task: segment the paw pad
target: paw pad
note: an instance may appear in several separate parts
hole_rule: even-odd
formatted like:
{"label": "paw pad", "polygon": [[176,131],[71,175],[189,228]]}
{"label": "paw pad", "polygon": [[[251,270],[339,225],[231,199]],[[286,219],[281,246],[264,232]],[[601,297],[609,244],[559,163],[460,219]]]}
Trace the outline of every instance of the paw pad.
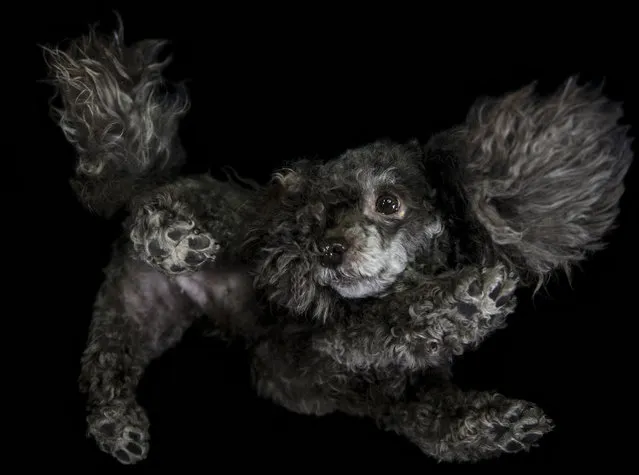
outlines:
{"label": "paw pad", "polygon": [[184,237],[187,232],[188,228],[184,228],[172,229],[168,231],[166,235],[170,239],[174,241],[179,241]]}
{"label": "paw pad", "polygon": [[462,302],[457,305],[457,309],[464,317],[469,318],[473,316],[474,314],[478,312],[478,308],[474,305],[470,303],[468,303]]}
{"label": "paw pad", "polygon": [[206,254],[190,251],[188,252],[187,252],[185,257],[184,260],[185,263],[191,266],[196,266],[204,262],[207,258]]}
{"label": "paw pad", "polygon": [[497,267],[485,269],[472,269],[467,277],[461,281],[456,291],[456,297],[459,301],[458,306],[459,313],[468,318],[479,312],[489,315],[494,315],[502,311],[505,306],[512,301],[517,282],[513,275],[509,274],[503,266],[497,266]]}
{"label": "paw pad", "polygon": [[154,212],[147,209],[147,215],[141,219],[144,224],[137,227],[132,231],[131,237],[147,262],[162,269],[166,272],[173,274],[179,274],[190,271],[194,271],[206,262],[214,259],[220,247],[211,236],[199,229],[193,219],[186,219],[171,215],[165,212]]}
{"label": "paw pad", "polygon": [[513,453],[517,452],[525,448],[524,444],[518,441],[514,440],[513,440],[509,442],[508,442],[504,448],[506,452]]}
{"label": "paw pad", "polygon": [[211,239],[204,235],[196,235],[196,236],[188,238],[188,247],[193,250],[205,250],[210,247],[211,243]]}
{"label": "paw pad", "polygon": [[93,436],[101,450],[110,454],[123,464],[133,464],[142,460],[146,457],[148,450],[148,436],[146,430],[148,423],[140,407],[138,411],[114,410],[107,408],[101,411],[96,411],[89,415],[88,420],[89,434]]}
{"label": "paw pad", "polygon": [[470,284],[468,288],[468,294],[471,296],[476,297],[480,295],[482,290],[480,284],[475,280],[470,283]]}
{"label": "paw pad", "polygon": [[116,424],[112,422],[108,422],[98,427],[100,428],[97,429],[103,434],[108,437],[113,437],[115,434],[116,428]]}
{"label": "paw pad", "polygon": [[121,463],[125,464],[129,464],[130,462],[130,458],[127,452],[121,449],[114,451],[114,455]]}
{"label": "paw pad", "polygon": [[154,239],[149,242],[148,249],[149,254],[154,257],[163,257],[167,255],[169,253],[164,249],[163,249],[160,243],[157,239]]}
{"label": "paw pad", "polygon": [[500,282],[495,285],[495,287],[489,293],[489,298],[495,301],[499,298],[500,292],[502,290],[503,286],[501,282]]}

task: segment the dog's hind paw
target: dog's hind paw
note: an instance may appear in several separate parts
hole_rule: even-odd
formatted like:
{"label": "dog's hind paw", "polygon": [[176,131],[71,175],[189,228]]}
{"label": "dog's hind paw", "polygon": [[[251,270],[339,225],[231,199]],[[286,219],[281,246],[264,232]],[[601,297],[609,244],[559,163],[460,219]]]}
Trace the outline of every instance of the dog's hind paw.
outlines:
{"label": "dog's hind paw", "polygon": [[149,448],[148,421],[142,409],[138,407],[137,410],[127,409],[127,405],[112,405],[101,407],[93,411],[87,418],[89,435],[94,438],[99,448],[103,451],[110,454],[123,464],[134,464],[146,458]]}
{"label": "dog's hind paw", "polygon": [[138,216],[130,234],[137,256],[142,258],[146,262],[168,274],[181,274],[195,271],[206,262],[214,261],[220,246],[213,237],[198,226],[193,218],[185,217],[180,217],[164,211],[151,212],[147,211],[144,216]]}
{"label": "dog's hind paw", "polygon": [[525,401],[511,401],[510,405],[503,408],[492,420],[490,430],[493,448],[494,452],[515,453],[528,450],[535,446],[536,442],[553,429],[553,423],[543,412],[539,407]]}
{"label": "dog's hind paw", "polygon": [[[454,462],[474,462],[495,459],[504,454],[512,454],[532,449],[543,436],[553,430],[554,426],[552,422],[538,406],[526,401],[509,399],[499,394],[477,393],[479,397],[475,400],[467,400],[457,408],[451,407],[442,412],[434,413],[432,400],[423,409],[418,406],[418,410],[400,426],[400,430],[426,453],[441,461]],[[432,431],[435,426],[440,428],[436,431]]]}

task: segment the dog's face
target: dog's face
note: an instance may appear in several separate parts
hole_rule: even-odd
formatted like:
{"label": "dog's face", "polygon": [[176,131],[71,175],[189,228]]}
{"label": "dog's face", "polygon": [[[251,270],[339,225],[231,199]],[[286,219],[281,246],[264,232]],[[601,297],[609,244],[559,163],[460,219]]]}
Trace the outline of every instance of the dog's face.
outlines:
{"label": "dog's face", "polygon": [[338,158],[323,164],[301,162],[292,168],[276,175],[273,186],[277,200],[271,211],[266,211],[264,220],[250,236],[260,249],[256,283],[267,291],[271,299],[298,313],[309,311],[324,319],[332,301],[339,296],[352,299],[374,296],[391,286],[419,252],[442,231],[441,221],[432,204],[432,194],[423,172],[421,150],[417,144],[400,145],[378,142],[347,152]]}

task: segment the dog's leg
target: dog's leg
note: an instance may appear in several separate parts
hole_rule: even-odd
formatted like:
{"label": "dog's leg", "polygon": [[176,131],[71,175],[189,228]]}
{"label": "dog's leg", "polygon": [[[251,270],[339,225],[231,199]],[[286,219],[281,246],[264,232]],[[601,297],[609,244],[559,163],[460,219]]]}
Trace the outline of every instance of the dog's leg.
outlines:
{"label": "dog's leg", "polygon": [[409,309],[416,318],[425,317],[429,323],[428,334],[437,337],[442,350],[459,356],[467,349],[475,348],[495,331],[504,327],[508,316],[513,313],[517,302],[514,294],[519,282],[517,277],[506,267],[500,264],[493,267],[468,267],[453,275],[448,288],[453,290],[444,290],[432,299],[433,309],[430,302],[417,302]]}
{"label": "dog's leg", "polygon": [[553,430],[553,423],[540,408],[526,401],[507,398],[497,393],[476,391],[464,392],[452,386],[447,386],[427,391],[415,402],[396,404],[387,414],[385,405],[380,408],[376,417],[386,429],[394,431],[406,437],[414,443],[425,453],[441,461],[452,462],[474,462],[498,457],[502,454],[529,450],[545,434]]}
{"label": "dog's leg", "polygon": [[195,272],[205,263],[214,261],[222,245],[232,239],[242,223],[241,210],[247,199],[248,193],[206,176],[199,176],[188,178],[183,178],[171,184],[160,187],[136,199],[132,207],[132,215],[127,224],[134,251],[133,257],[141,260],[162,272],[169,275],[182,275]]}
{"label": "dog's leg", "polygon": [[[441,366],[466,350],[475,347],[496,330],[504,326],[507,316],[513,312],[516,302],[514,294],[518,280],[500,265],[492,268],[465,268],[461,275],[455,274],[441,277],[439,281],[393,294],[389,298],[376,299],[362,304],[356,312],[350,312],[351,317],[314,334],[314,348],[330,355],[343,364],[353,368],[384,367],[399,365],[411,370]],[[380,327],[380,321],[386,322],[385,327]]]}
{"label": "dog's leg", "polygon": [[[392,406],[405,399],[406,390],[411,382],[407,373],[394,371],[365,372],[361,373],[351,371],[332,358],[312,348],[312,329],[297,329],[293,324],[283,328],[279,328],[253,348],[252,361],[252,377],[259,395],[276,403],[293,412],[317,416],[339,411],[350,415],[375,418],[383,413],[388,414]],[[371,414],[371,408],[376,409]]]}
{"label": "dog's leg", "polygon": [[505,453],[514,453],[532,448],[542,436],[552,430],[552,422],[538,407],[526,401],[510,399],[493,392],[463,392],[446,382],[446,378],[434,373],[420,384],[419,394],[412,396],[407,390],[417,387],[402,373],[380,370],[368,373],[351,372],[333,359],[312,349],[309,334],[285,332],[257,345],[253,358],[253,377],[258,394],[296,413],[312,415],[323,415],[336,411],[355,416],[373,418],[382,429],[396,432],[417,445],[424,453],[441,461],[470,462],[493,458]]}
{"label": "dog's leg", "polygon": [[184,331],[192,322],[190,302],[167,277],[144,264],[116,256],[106,271],[106,279],[97,295],[87,345],[82,358],[80,382],[81,390],[87,395],[88,413],[88,432],[96,441],[100,449],[114,456],[123,464],[133,464],[145,458],[149,448],[149,422],[144,410],[136,401],[136,387],[147,365],[180,339]]}

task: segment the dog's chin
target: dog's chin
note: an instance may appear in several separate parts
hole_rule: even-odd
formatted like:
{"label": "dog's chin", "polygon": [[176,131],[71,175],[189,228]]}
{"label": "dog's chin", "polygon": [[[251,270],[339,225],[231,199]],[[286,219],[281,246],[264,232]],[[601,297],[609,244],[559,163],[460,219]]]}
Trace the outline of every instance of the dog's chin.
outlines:
{"label": "dog's chin", "polygon": [[319,285],[330,288],[343,298],[352,299],[360,299],[375,296],[381,294],[393,285],[400,273],[400,269],[385,269],[373,275],[364,275],[357,273],[346,272],[343,270],[331,270],[323,269],[316,274],[316,281]]}
{"label": "dog's chin", "polygon": [[343,298],[352,299],[359,299],[376,296],[381,294],[394,284],[400,274],[405,270],[408,260],[406,254],[401,252],[385,252],[381,253],[348,253],[344,263],[335,269],[330,269],[317,265],[315,272],[315,280],[319,285],[330,288]]}
{"label": "dog's chin", "polygon": [[376,296],[390,287],[394,281],[394,279],[391,280],[379,277],[363,277],[358,279],[341,282],[340,281],[329,284],[330,287],[343,298],[352,299],[358,299]]}

